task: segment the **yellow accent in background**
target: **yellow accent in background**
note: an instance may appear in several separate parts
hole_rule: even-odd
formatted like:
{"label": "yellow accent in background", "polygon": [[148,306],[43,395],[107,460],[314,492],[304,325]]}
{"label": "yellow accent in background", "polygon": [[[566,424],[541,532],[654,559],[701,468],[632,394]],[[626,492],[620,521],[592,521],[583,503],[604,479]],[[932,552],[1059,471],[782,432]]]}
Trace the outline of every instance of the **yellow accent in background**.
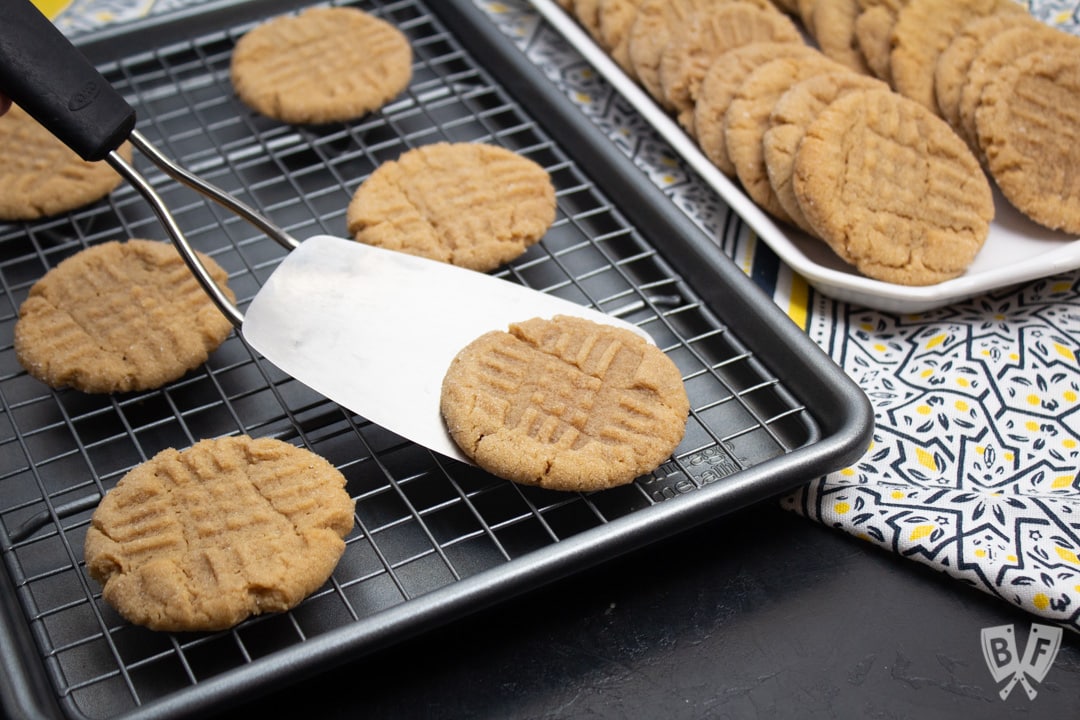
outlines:
{"label": "yellow accent in background", "polygon": [[805,331],[808,323],[809,286],[805,279],[796,273],[792,273],[788,314],[798,327]]}
{"label": "yellow accent in background", "polygon": [[921,448],[916,448],[916,455],[920,464],[932,471],[936,471],[938,468],[933,454]]}
{"label": "yellow accent in background", "polygon": [[1042,593],[1038,593],[1034,596],[1032,601],[1036,608],[1040,610],[1044,610],[1048,607],[1050,602],[1048,596]]}
{"label": "yellow accent in background", "polygon": [[1080,565],[1080,559],[1075,552],[1067,548],[1058,546],[1055,548],[1058,555],[1067,562]]}
{"label": "yellow accent in background", "polygon": [[935,528],[935,526],[931,524],[923,524],[915,527],[912,532],[910,538],[911,541],[916,541],[926,537],[930,536]]}
{"label": "yellow accent in background", "polygon": [[71,0],[33,0],[34,4],[44,14],[51,19],[55,18],[70,4]]}

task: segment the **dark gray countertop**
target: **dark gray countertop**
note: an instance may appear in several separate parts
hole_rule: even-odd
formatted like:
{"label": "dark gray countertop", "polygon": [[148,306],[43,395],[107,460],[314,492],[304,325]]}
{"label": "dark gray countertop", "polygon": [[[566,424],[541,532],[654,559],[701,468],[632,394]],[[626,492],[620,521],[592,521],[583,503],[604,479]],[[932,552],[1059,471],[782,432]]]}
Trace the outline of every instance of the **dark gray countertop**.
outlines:
{"label": "dark gray countertop", "polygon": [[931,570],[794,515],[767,501],[443,628],[331,670],[252,703],[244,711],[270,712],[301,699],[308,717],[328,719],[365,717],[486,718],[941,718],[997,718],[1026,712],[1044,719],[1075,717],[1080,704],[1080,641],[1067,630],[1055,662],[1030,701],[1018,684],[1004,702],[981,654],[980,629],[1012,623],[1022,649],[1033,617],[1010,605]]}

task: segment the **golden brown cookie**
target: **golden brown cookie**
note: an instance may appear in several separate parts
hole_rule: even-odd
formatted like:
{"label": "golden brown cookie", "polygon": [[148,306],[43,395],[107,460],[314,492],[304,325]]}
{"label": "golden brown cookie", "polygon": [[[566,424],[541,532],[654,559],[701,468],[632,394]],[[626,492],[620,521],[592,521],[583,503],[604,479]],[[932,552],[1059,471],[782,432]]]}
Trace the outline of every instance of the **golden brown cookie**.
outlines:
{"label": "golden brown cookie", "polygon": [[795,155],[809,125],[825,107],[849,92],[872,88],[889,89],[884,82],[863,74],[843,70],[815,75],[794,84],[776,101],[768,121],[768,127],[762,138],[762,151],[770,185],[780,206],[794,224],[809,233],[815,232],[803,215],[794,191],[792,180]]}
{"label": "golden brown cookie", "polygon": [[256,111],[287,123],[327,123],[351,120],[381,107],[408,87],[412,71],[412,52],[406,35],[387,22],[353,7],[312,7],[294,15],[277,16],[252,29],[236,43],[231,60],[231,80],[239,98]]}
{"label": "golden brown cookie", "polygon": [[985,85],[976,112],[978,139],[990,173],[1007,199],[1027,216],[1042,225],[1074,234],[1080,233],[1080,85],[1080,53],[1056,48],[1033,52],[1013,62]]}
{"label": "golden brown cookie", "polygon": [[900,93],[919,102],[934,112],[938,112],[934,86],[934,74],[938,57],[954,36],[970,20],[1000,13],[1024,13],[1024,9],[1013,0],[911,0],[899,11],[892,33],[892,46],[890,57],[892,85]]}
{"label": "golden brown cookie", "polygon": [[278,440],[242,436],[204,440],[183,451],[168,448],[129,472],[104,496],[91,519],[83,550],[89,574],[103,586],[103,598],[130,622],[156,630],[178,632],[223,630],[252,615],[289,610],[327,581],[345,549],[343,538],[352,530],[354,503],[346,492],[344,476],[321,456]]}
{"label": "golden brown cookie", "polygon": [[858,47],[855,35],[855,23],[860,11],[858,0],[817,0],[812,13],[812,34],[822,52],[827,56],[854,71],[863,74],[872,74],[864,57]]}
{"label": "golden brown cookie", "polygon": [[[13,105],[0,124],[0,221],[32,220],[73,210],[103,198],[119,185],[122,178],[107,162],[86,162],[63,144],[18,106]],[[126,142],[119,150],[120,155],[130,162],[132,155],[130,146]]]}
{"label": "golden brown cookie", "polygon": [[644,89],[662,106],[666,103],[659,76],[662,54],[678,28],[682,27],[699,10],[734,2],[746,2],[762,7],[769,6],[769,0],[642,0],[630,31],[628,43],[628,53],[636,76]]}
{"label": "golden brown cookie", "polygon": [[609,55],[630,78],[636,79],[629,53],[629,39],[630,31],[642,0],[600,0],[599,13],[599,20],[601,40],[604,46],[608,48]]}
{"label": "golden brown cookie", "polygon": [[535,318],[481,336],[457,354],[446,374],[442,388],[441,409],[452,437],[468,457],[492,474],[519,483],[569,491],[594,491],[625,484],[654,469],[673,453],[684,435],[689,406],[680,371],[663,352],[629,330],[560,315],[551,320]]}
{"label": "golden brown cookie", "polygon": [[907,0],[857,0],[860,10],[864,11],[876,7],[882,7],[895,14],[909,1]]}
{"label": "golden brown cookie", "polygon": [[965,24],[955,35],[939,56],[935,67],[934,88],[938,109],[942,117],[956,130],[962,133],[960,114],[961,93],[966,82],[971,65],[981,48],[996,34],[1017,27],[1025,22],[1036,23],[1035,19],[1013,13],[999,13],[975,19]]}
{"label": "golden brown cookie", "polygon": [[819,0],[794,0],[795,4],[795,14],[801,21],[805,29],[812,35],[813,23],[813,13],[818,1]]}
{"label": "golden brown cookie", "polygon": [[710,66],[702,82],[694,113],[694,134],[703,154],[726,175],[730,177],[735,175],[736,169],[728,153],[724,133],[724,117],[740,85],[755,69],[772,60],[788,57],[799,58],[824,58],[819,50],[804,44],[771,42],[767,43],[753,43],[730,51],[716,58]]}
{"label": "golden brown cookie", "polygon": [[874,76],[891,84],[890,54],[891,50],[891,32],[896,20],[896,13],[886,6],[872,6],[863,10],[856,17],[853,29],[856,44],[868,68]]}
{"label": "golden brown cookie", "polygon": [[[112,241],[87,248],[66,259],[38,280],[21,306],[13,334],[16,357],[29,374],[54,388],[69,386],[87,393],[129,392],[156,388],[180,377],[203,362],[225,340],[233,326],[208,297],[173,246],[164,242],[135,239],[124,242]],[[211,275],[231,301],[235,297],[226,284],[227,274],[212,258],[199,254]]]}
{"label": "golden brown cookie", "polygon": [[630,28],[627,44],[627,51],[634,75],[645,91],[658,102],[663,102],[663,94],[659,78],[659,68],[661,56],[671,36],[672,27],[682,23],[702,0],[643,0],[639,6],[638,11]]}
{"label": "golden brown cookie", "polygon": [[961,92],[959,108],[960,125],[958,131],[972,146],[978,148],[978,134],[976,124],[976,110],[985,86],[1020,58],[1034,51],[1057,48],[1074,53],[1080,53],[1080,38],[1039,23],[1018,22],[1018,27],[995,34],[989,38],[973,59]]}
{"label": "golden brown cookie", "polygon": [[917,102],[887,90],[862,90],[849,93],[827,106],[809,126],[796,154],[793,181],[801,210],[813,229],[844,260],[869,277],[903,285],[930,285],[963,274],[987,238],[994,208],[990,185],[969,148],[942,119]]}
{"label": "golden brown cookie", "polygon": [[769,126],[769,120],[773,107],[782,95],[795,83],[815,75],[834,72],[852,72],[837,62],[822,55],[814,58],[783,58],[770,61],[753,71],[739,87],[724,117],[724,134],[727,153],[736,170],[736,174],[748,196],[769,214],[785,222],[791,222],[790,218],[779,202],[770,183],[763,152],[762,139]]}
{"label": "golden brown cookie", "polygon": [[593,39],[599,42],[601,41],[599,10],[600,0],[573,0],[572,5],[572,12],[580,24]]}
{"label": "golden brown cookie", "polygon": [[783,42],[804,44],[801,35],[790,18],[771,7],[765,9],[746,2],[723,2],[697,10],[688,20],[672,28],[671,38],[661,54],[659,78],[665,106],[673,110],[682,126],[693,134],[693,114],[701,83],[712,61],[729,50],[757,42]]}
{"label": "golden brown cookie", "polygon": [[556,217],[555,191],[547,172],[538,164],[505,148],[479,143],[437,143],[410,150],[394,161],[382,163],[357,189],[347,209],[348,230],[358,241],[481,271],[491,270],[521,255],[530,246],[539,241]]}

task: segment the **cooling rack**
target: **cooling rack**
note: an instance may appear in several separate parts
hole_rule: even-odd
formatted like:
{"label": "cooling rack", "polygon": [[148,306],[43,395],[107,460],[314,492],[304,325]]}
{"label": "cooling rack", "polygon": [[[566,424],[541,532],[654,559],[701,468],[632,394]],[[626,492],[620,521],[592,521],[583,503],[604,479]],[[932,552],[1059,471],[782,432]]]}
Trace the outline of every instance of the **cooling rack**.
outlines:
{"label": "cooling rack", "polygon": [[[667,463],[632,484],[596,494],[560,493],[515,485],[425,450],[339,407],[266,363],[234,334],[199,369],[157,391],[101,396],[48,388],[22,372],[12,346],[13,323],[31,285],[55,264],[92,243],[132,237],[165,238],[151,211],[132,189],[122,186],[100,203],[38,222],[0,225],[0,647],[2,701],[16,715],[49,718],[176,718],[218,707],[418,633],[837,469],[862,454],[872,427],[870,407],[856,386],[510,44],[469,1],[370,0],[349,3],[390,21],[408,35],[415,57],[410,89],[384,109],[352,123],[296,128],[252,114],[232,94],[227,68],[234,41],[262,18],[298,7],[297,2],[219,3],[86,40],[83,49],[137,110],[140,131],[173,159],[260,209],[296,237],[345,233],[345,209],[353,191],[378,164],[418,145],[439,141],[495,143],[531,158],[548,170],[557,189],[558,217],[544,240],[497,273],[511,280],[622,316],[649,332],[682,372],[692,406],[685,439]],[[104,601],[82,564],[82,545],[92,508],[127,471],[167,447],[187,447],[200,438],[242,433],[280,439],[311,449],[339,467],[356,502],[356,525],[332,579],[291,612],[253,618],[226,632],[159,634],[124,622]],[[147,174],[195,246],[225,268],[243,309],[283,256],[277,244],[190,191],[149,169]]]}

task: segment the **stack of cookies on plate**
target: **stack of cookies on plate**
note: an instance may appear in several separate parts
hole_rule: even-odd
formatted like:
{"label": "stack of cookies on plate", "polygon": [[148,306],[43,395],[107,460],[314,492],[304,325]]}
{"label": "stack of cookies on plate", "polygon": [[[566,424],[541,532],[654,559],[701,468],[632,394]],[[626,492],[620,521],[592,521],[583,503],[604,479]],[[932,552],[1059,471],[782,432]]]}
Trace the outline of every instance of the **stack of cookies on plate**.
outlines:
{"label": "stack of cookies on plate", "polygon": [[1075,142],[1080,121],[1080,39],[1037,22],[1012,0],[570,0],[562,3],[613,60],[680,124],[709,160],[771,216],[825,241],[839,257],[870,278],[906,285],[931,285],[963,274],[988,238],[995,208],[988,174],[1010,202],[1034,221],[1050,228],[1080,233],[1080,177],[1069,169],[1080,165],[1080,145]]}

